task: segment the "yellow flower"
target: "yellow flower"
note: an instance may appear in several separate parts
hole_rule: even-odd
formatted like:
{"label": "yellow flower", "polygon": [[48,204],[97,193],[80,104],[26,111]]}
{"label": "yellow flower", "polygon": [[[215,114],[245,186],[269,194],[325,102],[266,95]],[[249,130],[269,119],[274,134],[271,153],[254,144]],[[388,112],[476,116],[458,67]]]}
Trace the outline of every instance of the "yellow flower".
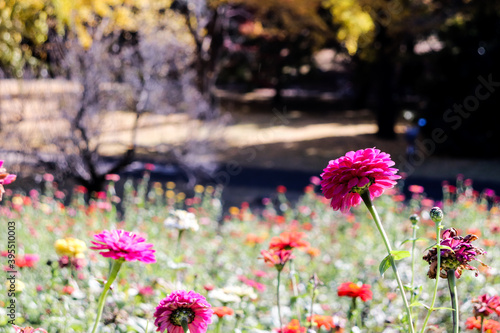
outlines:
{"label": "yellow flower", "polygon": [[7,290],[11,290],[15,292],[16,293],[22,292],[24,290],[25,286],[25,284],[21,281],[16,279],[13,285],[11,280],[7,280],[6,282]]}
{"label": "yellow flower", "polygon": [[197,185],[194,187],[194,191],[197,193],[203,193],[204,189],[204,186],[202,185]]}
{"label": "yellow flower", "polygon": [[87,249],[86,244],[82,241],[74,238],[68,237],[69,238],[60,239],[55,242],[54,246],[57,254],[61,256],[65,256],[79,258],[84,258],[84,253]]}

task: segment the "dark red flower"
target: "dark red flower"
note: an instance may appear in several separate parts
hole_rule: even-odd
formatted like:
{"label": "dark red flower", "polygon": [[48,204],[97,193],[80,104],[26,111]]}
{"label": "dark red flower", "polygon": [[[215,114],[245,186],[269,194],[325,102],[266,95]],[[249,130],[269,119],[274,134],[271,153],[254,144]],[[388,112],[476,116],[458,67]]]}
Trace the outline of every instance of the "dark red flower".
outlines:
{"label": "dark red flower", "polygon": [[[470,261],[475,260],[481,262],[475,257],[487,253],[482,249],[474,246],[470,243],[478,238],[476,235],[470,234],[464,237],[460,236],[457,236],[457,229],[451,228],[444,231],[442,235],[440,245],[448,247],[441,250],[441,259],[440,276],[446,279],[448,270],[455,270],[455,274],[458,278],[461,276],[463,269],[472,270],[476,271],[476,275],[478,274],[476,268],[468,264]],[[426,261],[430,264],[429,270],[427,275],[432,279],[436,278],[437,270],[437,252],[436,248],[431,248],[423,258]]]}

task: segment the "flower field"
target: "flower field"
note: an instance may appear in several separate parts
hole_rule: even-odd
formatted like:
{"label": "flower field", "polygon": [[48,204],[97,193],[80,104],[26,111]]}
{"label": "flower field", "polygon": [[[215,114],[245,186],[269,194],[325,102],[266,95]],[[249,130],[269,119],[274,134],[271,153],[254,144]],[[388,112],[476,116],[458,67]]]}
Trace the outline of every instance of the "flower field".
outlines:
{"label": "flower field", "polygon": [[[299,201],[291,203],[287,198],[286,188],[281,186],[258,206],[252,208],[246,203],[224,210],[221,200],[222,188],[198,185],[186,194],[178,190],[175,183],[150,182],[150,171],[146,170],[141,180],[126,179],[124,198],[117,198],[115,190],[116,175],[110,175],[105,192],[95,193],[87,203],[85,189],[77,186],[71,194],[60,191],[50,175],[46,176],[43,192],[15,193],[7,186],[0,208],[3,230],[0,263],[4,269],[0,291],[0,332],[29,332],[24,327],[40,328],[50,332],[151,332],[167,330],[171,333],[230,332],[453,332],[457,329],[491,333],[499,331],[500,296],[500,202],[491,190],[475,191],[471,180],[458,177],[456,184],[443,184],[443,201],[438,203],[426,197],[424,187],[409,186],[411,197],[407,198],[401,193],[405,180],[381,172],[379,178],[388,177],[372,198],[392,251],[389,255],[371,211],[355,195],[374,182],[362,181],[350,182],[352,190],[325,186],[326,176],[312,178]],[[12,268],[7,243],[8,227],[12,221],[15,232],[15,260]],[[449,288],[450,279],[456,286],[458,311],[454,311]],[[397,269],[405,294],[403,299],[392,266]],[[335,180],[336,164],[324,170]],[[344,191],[350,196],[343,201],[337,197]],[[441,234],[436,248],[436,230],[443,230]],[[462,274],[446,275],[451,269]],[[330,206],[333,195],[335,210]],[[121,204],[123,215],[117,208]]]}

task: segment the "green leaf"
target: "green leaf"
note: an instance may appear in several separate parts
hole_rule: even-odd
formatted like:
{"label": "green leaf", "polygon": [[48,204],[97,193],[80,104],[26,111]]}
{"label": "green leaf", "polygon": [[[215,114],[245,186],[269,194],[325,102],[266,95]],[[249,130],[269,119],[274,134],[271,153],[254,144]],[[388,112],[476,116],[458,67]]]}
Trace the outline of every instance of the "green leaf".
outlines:
{"label": "green leaf", "polygon": [[428,309],[430,309],[430,307],[418,301],[413,302],[411,305],[410,303],[410,307],[424,307]]}
{"label": "green leaf", "polygon": [[389,254],[382,260],[379,266],[379,271],[381,275],[382,276],[383,276],[385,272],[391,265],[392,255]]}
{"label": "green leaf", "polygon": [[392,251],[389,253],[393,256],[394,260],[400,260],[404,258],[409,257],[411,255],[409,251]]}
{"label": "green leaf", "polygon": [[437,308],[433,308],[433,310],[449,310],[454,311],[454,310],[453,308],[443,307],[435,307]]}
{"label": "green leaf", "polygon": [[[446,249],[452,251],[454,254],[454,251],[451,247],[443,245],[440,245],[439,248],[442,249]],[[437,245],[433,246],[437,248]]]}

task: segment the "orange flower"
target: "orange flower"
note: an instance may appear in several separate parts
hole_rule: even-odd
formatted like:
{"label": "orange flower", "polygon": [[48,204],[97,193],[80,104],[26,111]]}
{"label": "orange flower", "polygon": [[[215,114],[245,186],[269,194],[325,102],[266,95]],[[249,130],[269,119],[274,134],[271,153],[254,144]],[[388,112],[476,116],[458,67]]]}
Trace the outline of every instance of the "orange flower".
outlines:
{"label": "orange flower", "polygon": [[333,321],[333,317],[329,316],[321,315],[313,315],[312,317],[310,316],[307,317],[307,321],[310,322],[312,321],[318,328],[318,331],[322,327],[324,327],[326,331],[331,329],[336,326],[335,325]]}
{"label": "orange flower", "polygon": [[233,315],[234,313],[233,309],[230,308],[225,306],[221,306],[223,307],[212,307],[212,309],[214,312],[214,314],[221,318],[227,315]]}
{"label": "orange flower", "polygon": [[245,244],[250,246],[254,246],[257,244],[263,243],[267,237],[267,235],[262,235],[260,236],[252,233],[248,233],[246,237]]}
{"label": "orange flower", "polygon": [[371,286],[367,284],[359,285],[352,282],[347,282],[341,284],[338,288],[338,296],[345,296],[354,298],[359,297],[364,302],[372,299],[372,295]]}
{"label": "orange flower", "polygon": [[283,250],[289,250],[294,248],[298,248],[307,247],[310,245],[307,241],[302,240],[303,237],[305,237],[305,233],[301,232],[292,231],[290,232],[284,232],[280,234],[280,236],[272,238],[269,247],[270,249]]}
{"label": "orange flower", "polygon": [[312,247],[308,246],[310,247],[305,248],[305,252],[312,258],[319,256],[321,253],[321,251],[317,248]]}
{"label": "orange flower", "polygon": [[300,323],[298,319],[292,319],[290,323],[285,327],[280,329],[276,329],[276,332],[279,333],[302,333],[306,332],[306,328],[300,326]]}
{"label": "orange flower", "polygon": [[[500,331],[500,322],[498,322],[494,320],[487,320],[485,319],[483,324],[484,326],[484,332],[487,333],[496,333]],[[466,320],[465,326],[466,325],[467,330],[481,329],[481,319],[479,318],[471,317]]]}

